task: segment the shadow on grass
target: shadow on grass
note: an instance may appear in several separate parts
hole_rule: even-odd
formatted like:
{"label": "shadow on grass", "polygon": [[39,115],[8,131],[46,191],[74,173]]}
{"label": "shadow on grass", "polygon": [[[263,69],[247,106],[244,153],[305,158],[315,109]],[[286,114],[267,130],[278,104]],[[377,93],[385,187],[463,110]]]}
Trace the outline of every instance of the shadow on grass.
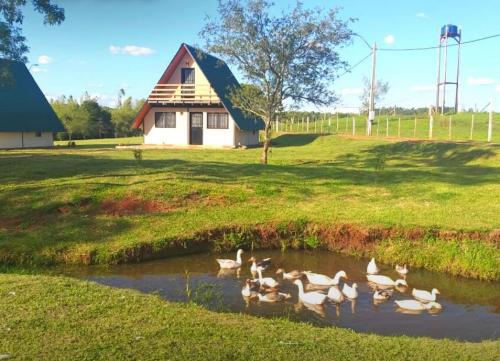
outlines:
{"label": "shadow on grass", "polygon": [[[139,165],[133,158],[127,159],[91,154],[73,154],[69,152],[48,157],[43,156],[15,159],[0,159],[0,168],[17,170],[0,175],[0,182],[18,183],[48,179],[75,177],[79,180],[93,180],[98,184],[102,184],[98,178],[117,178],[116,185],[122,185],[121,178],[138,175],[143,183],[149,182],[145,177],[156,174],[164,174],[168,179],[173,175],[199,181],[232,184],[253,183],[272,186],[303,189],[305,182],[313,181],[318,185],[325,184],[356,185],[371,184],[375,175],[379,183],[389,184],[436,181],[462,185],[497,183],[500,176],[500,168],[469,163],[491,158],[498,154],[497,147],[479,147],[467,144],[411,142],[399,142],[372,146],[356,153],[348,153],[327,161],[315,160],[313,151],[303,156],[311,161],[297,163],[292,160],[289,164],[232,163],[223,161],[170,159],[147,159],[147,152],[143,160]],[[311,141],[312,137],[294,136],[280,136],[282,142],[288,141],[295,146]],[[111,180],[108,185],[115,185]]]}
{"label": "shadow on grass", "polygon": [[313,142],[320,137],[324,136],[320,134],[285,134],[277,137],[272,140],[272,146],[277,148],[286,147],[291,147],[304,146],[309,144]]}

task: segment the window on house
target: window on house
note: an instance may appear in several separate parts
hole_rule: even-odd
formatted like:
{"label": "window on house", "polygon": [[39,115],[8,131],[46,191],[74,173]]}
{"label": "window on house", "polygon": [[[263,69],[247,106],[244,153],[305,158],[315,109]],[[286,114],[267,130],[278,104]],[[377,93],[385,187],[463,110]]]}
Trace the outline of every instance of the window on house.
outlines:
{"label": "window on house", "polygon": [[158,128],[176,128],[176,113],[174,112],[156,112],[155,115],[155,127]]}
{"label": "window on house", "polygon": [[41,131],[37,131],[36,133],[35,131],[35,137],[42,137],[42,132]]}
{"label": "window on house", "polygon": [[184,84],[195,84],[195,69],[193,68],[182,68],[181,71],[181,83]]}
{"label": "window on house", "polygon": [[208,113],[207,116],[207,128],[210,129],[228,129],[228,114],[226,113]]}

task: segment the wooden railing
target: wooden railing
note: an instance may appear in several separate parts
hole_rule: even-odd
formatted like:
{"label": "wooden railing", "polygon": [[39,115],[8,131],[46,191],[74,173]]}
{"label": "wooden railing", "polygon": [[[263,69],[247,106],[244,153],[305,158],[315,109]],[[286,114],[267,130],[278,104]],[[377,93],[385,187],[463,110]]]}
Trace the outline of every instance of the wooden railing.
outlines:
{"label": "wooden railing", "polygon": [[148,98],[148,102],[152,104],[181,104],[185,103],[200,104],[218,104],[221,102],[219,98],[212,87],[208,84],[157,84]]}

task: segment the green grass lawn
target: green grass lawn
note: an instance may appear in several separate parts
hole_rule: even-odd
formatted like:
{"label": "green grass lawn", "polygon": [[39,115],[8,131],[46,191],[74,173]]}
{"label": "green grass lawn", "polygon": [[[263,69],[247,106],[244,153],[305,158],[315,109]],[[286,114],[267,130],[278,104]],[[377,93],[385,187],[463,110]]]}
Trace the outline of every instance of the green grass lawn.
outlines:
{"label": "green grass lawn", "polygon": [[61,277],[0,275],[0,355],[16,360],[286,360],[455,360],[497,360],[500,352],[500,341],[486,341],[479,343],[470,343],[422,338],[377,336],[334,327],[320,328],[283,319],[268,320],[244,315],[211,312],[192,304],[180,304],[163,301],[157,296],[141,294],[135,291],[114,289],[90,283]]}
{"label": "green grass lawn", "polygon": [[[141,138],[110,140],[78,141],[76,148],[61,148],[45,150],[0,151],[0,185],[0,259],[16,263],[35,264],[57,262],[79,263],[89,254],[102,263],[114,260],[113,255],[142,244],[171,239],[188,237],[198,230],[208,230],[230,225],[247,226],[270,223],[283,223],[304,220],[320,224],[353,224],[363,226],[395,226],[410,229],[416,227],[450,230],[488,231],[500,228],[500,146],[493,144],[470,144],[365,140],[351,140],[336,136],[310,135],[282,135],[275,139],[268,166],[258,164],[260,149],[236,150],[144,150],[142,162],[135,161],[132,150],[117,150],[108,147],[116,143],[139,143]],[[498,265],[498,253],[494,244],[485,246],[491,268]],[[463,254],[464,247],[456,247],[446,254]],[[143,212],[127,212],[128,207],[145,207]],[[478,252],[472,252],[468,262],[473,264]],[[138,206],[133,203],[145,200],[150,203]]]}
{"label": "green grass lawn", "polygon": [[[85,140],[78,140],[74,141],[79,149],[90,148],[113,148],[117,145],[135,145],[143,143],[143,139],[142,135],[137,137],[117,138],[91,139]],[[55,141],[55,145],[59,147],[67,147],[69,141]]]}

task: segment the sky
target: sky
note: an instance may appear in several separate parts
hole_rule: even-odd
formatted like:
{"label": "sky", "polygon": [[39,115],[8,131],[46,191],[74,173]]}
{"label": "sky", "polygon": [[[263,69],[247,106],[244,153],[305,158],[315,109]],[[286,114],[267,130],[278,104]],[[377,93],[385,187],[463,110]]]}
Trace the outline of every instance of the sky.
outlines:
{"label": "sky", "polygon": [[[28,66],[42,90],[48,98],[70,95],[79,97],[86,91],[103,105],[115,106],[120,87],[135,99],[147,97],[182,42],[203,47],[203,41],[198,34],[208,16],[216,16],[217,0],[193,0],[186,2],[175,0],[54,0],[65,9],[66,19],[61,26],[44,26],[42,17],[28,5],[25,12],[24,31],[30,48]],[[455,24],[462,27],[463,42],[499,33],[498,17],[500,2],[493,0],[470,1],[426,0],[415,1],[371,0],[305,0],[306,6],[341,7],[340,15],[343,19],[356,18],[350,27],[371,44],[375,42],[379,48],[391,49],[436,46],[439,42],[439,28],[446,23]],[[413,52],[377,51],[376,77],[389,83],[390,90],[378,106],[426,107],[436,102],[437,50]],[[461,53],[461,66],[459,108],[483,108],[491,99],[496,110],[500,110],[500,37],[485,41],[463,45]],[[330,87],[340,97],[338,107],[359,107],[364,77],[370,77],[371,63],[368,59],[348,73],[337,80]],[[338,50],[342,59],[353,65],[372,51],[358,38],[354,38],[353,43]],[[449,79],[456,75],[456,48],[449,48]],[[293,5],[294,1],[276,0],[276,11]],[[447,104],[453,104],[454,89],[447,89]],[[245,80],[232,66],[239,81]]]}

